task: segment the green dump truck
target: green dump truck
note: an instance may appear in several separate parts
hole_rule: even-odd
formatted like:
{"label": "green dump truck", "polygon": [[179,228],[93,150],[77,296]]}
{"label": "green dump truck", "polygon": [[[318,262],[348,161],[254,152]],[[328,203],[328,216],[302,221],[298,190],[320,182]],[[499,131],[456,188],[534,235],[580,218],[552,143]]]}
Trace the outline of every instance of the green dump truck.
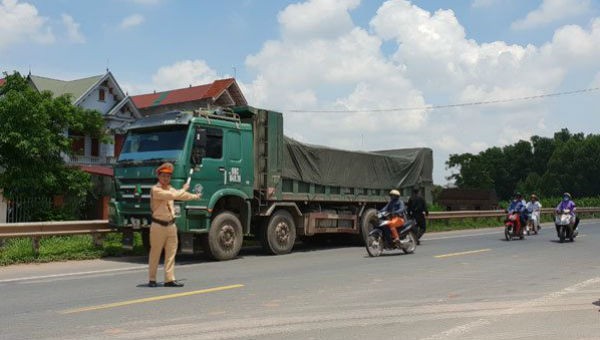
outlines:
{"label": "green dump truck", "polygon": [[389,189],[398,188],[406,196],[413,187],[421,187],[429,198],[432,181],[432,151],[428,148],[393,150],[374,152],[354,152],[304,144],[283,136],[283,115],[277,112],[249,107],[239,107],[226,110],[183,112],[169,112],[144,118],[131,124],[115,168],[115,192],[109,206],[109,224],[123,232],[124,247],[132,247],[134,232],[141,232],[144,243],[148,245],[150,187],[157,183],[155,168],[163,162],[169,161],[175,165],[172,181],[174,188],[179,188],[190,179],[190,190],[203,193],[198,201],[176,202],[175,216],[180,238],[180,253],[193,253],[202,251],[215,260],[226,260],[236,257],[241,248],[244,237],[255,237],[269,254],[285,254],[291,251],[298,237],[309,238],[314,235],[328,233],[346,233],[361,237],[368,228],[368,221],[374,217],[377,208],[385,204]]}

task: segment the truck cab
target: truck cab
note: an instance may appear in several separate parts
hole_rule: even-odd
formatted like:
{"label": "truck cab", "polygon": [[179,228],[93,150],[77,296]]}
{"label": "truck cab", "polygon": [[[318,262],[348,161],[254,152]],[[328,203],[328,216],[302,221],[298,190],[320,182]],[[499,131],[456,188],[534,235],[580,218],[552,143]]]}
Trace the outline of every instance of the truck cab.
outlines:
{"label": "truck cab", "polygon": [[[199,200],[183,202],[176,201],[174,214],[180,237],[180,252],[195,253],[204,246],[216,259],[225,259],[240,250],[243,233],[249,233],[250,224],[250,201],[252,197],[254,176],[252,132],[252,125],[242,122],[237,114],[225,111],[204,111],[186,112],[174,111],[138,120],[129,126],[126,138],[115,168],[115,194],[109,205],[109,223],[124,233],[123,243],[126,248],[133,247],[133,232],[141,232],[145,247],[149,246],[148,238],[151,214],[150,209],[150,189],[158,183],[155,169],[164,162],[172,162],[174,166],[171,184],[174,188],[180,188],[190,178],[190,190],[202,194]],[[225,225],[213,235],[208,235],[214,213],[226,213],[222,218]]]}

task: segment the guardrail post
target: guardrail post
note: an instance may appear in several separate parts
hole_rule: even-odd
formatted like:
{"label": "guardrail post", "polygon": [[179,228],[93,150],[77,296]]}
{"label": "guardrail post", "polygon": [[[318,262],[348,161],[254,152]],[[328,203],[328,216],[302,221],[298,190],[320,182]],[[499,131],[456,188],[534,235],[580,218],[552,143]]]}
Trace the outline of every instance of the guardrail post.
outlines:
{"label": "guardrail post", "polygon": [[40,238],[41,237],[33,236],[32,239],[32,244],[35,257],[39,256]]}
{"label": "guardrail post", "polygon": [[92,234],[93,243],[95,247],[102,247],[103,245],[103,240],[104,238],[102,234],[98,233],[93,233],[95,234]]}

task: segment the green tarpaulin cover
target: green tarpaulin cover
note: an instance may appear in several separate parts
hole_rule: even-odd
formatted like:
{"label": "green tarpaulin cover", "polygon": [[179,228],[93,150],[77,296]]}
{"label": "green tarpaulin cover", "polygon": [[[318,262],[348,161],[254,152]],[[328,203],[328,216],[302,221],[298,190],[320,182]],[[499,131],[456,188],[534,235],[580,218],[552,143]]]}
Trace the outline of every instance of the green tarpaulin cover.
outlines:
{"label": "green tarpaulin cover", "polygon": [[433,167],[432,149],[426,148],[401,149],[370,152],[348,151],[301,143],[288,137],[284,137],[283,177],[300,181],[322,185],[379,189],[402,188],[431,184]]}

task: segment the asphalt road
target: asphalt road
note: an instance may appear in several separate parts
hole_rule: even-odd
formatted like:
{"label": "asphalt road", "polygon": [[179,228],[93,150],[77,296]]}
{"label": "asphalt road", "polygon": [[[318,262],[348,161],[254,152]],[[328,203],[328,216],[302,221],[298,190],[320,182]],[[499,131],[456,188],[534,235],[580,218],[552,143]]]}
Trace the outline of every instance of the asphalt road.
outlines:
{"label": "asphalt road", "polygon": [[356,246],[320,247],[299,246],[294,253],[283,256],[266,256],[254,249],[245,249],[239,259],[225,262],[208,262],[194,258],[178,258],[176,276],[186,284],[184,288],[147,288],[146,258],[138,258],[13,266],[0,269],[0,339],[147,339],[166,338],[189,339],[504,339],[600,339],[600,222],[583,221],[580,236],[574,243],[558,244],[553,227],[545,226],[539,235],[509,242],[505,242],[500,228],[458,232],[428,234],[412,256],[398,254],[369,259],[364,248]]}

